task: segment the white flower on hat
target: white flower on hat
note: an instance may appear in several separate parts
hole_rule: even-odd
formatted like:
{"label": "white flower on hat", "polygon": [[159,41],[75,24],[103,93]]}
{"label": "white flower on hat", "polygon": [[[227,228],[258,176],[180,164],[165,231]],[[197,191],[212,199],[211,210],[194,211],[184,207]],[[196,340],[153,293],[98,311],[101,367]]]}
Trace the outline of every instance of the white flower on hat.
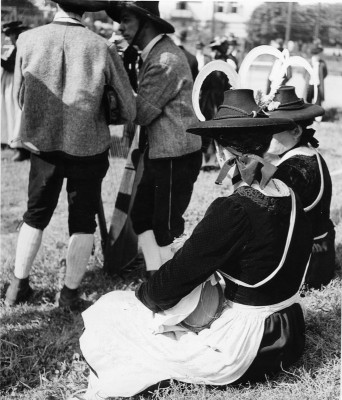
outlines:
{"label": "white flower on hat", "polygon": [[273,111],[277,109],[279,108],[277,107],[279,107],[281,103],[276,101],[271,101],[268,106],[269,107],[267,107],[269,111]]}

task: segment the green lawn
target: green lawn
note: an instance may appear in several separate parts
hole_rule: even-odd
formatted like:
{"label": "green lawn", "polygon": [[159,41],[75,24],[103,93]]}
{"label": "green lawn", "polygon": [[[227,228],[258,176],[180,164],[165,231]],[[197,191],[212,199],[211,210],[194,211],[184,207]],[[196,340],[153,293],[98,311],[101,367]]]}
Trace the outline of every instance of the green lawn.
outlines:
{"label": "green lawn", "polygon": [[[54,297],[63,283],[65,254],[68,238],[66,196],[63,192],[51,223],[44,233],[43,244],[33,267],[31,283],[36,292],[32,303],[9,309],[5,308],[2,299],[0,304],[1,322],[1,398],[5,400],[15,399],[38,400],[67,399],[71,394],[84,392],[87,382],[88,368],[80,354],[78,341],[82,328],[82,316],[63,312],[54,305]],[[290,399],[331,400],[340,398],[340,360],[342,232],[342,121],[323,122],[316,126],[321,151],[327,162],[332,174],[333,186],[333,196],[331,209],[332,219],[336,225],[337,269],[336,277],[324,290],[308,292],[304,299],[307,309],[307,326],[305,355],[291,369],[262,384],[218,391],[201,386],[188,387],[173,385],[170,389],[155,391],[153,395],[154,399],[194,399],[275,400]],[[26,208],[29,162],[11,163],[11,150],[4,150],[1,159],[1,284],[2,296],[13,267],[17,234],[16,228]],[[122,276],[106,276],[101,269],[103,260],[99,235],[97,231],[95,252],[89,263],[89,268],[81,288],[85,298],[94,301],[106,292],[113,290],[132,290],[141,279],[141,267]],[[227,186],[215,186],[216,173],[200,173],[191,203],[185,215],[187,231],[191,232],[212,200],[219,195],[231,191]],[[123,160],[113,159],[104,183],[103,196],[106,217],[109,224],[113,210],[113,204]]]}

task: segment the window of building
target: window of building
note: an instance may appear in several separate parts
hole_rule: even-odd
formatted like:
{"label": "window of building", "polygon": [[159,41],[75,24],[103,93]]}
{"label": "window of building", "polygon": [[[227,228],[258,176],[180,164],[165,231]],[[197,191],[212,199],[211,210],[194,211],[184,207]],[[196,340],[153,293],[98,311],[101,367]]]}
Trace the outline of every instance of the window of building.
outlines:
{"label": "window of building", "polygon": [[238,13],[238,3],[236,2],[232,2],[231,5],[231,11],[229,12],[236,14],[234,13]]}
{"label": "window of building", "polygon": [[181,10],[186,10],[187,8],[187,2],[185,1],[181,1],[177,3],[176,8],[176,9]]}

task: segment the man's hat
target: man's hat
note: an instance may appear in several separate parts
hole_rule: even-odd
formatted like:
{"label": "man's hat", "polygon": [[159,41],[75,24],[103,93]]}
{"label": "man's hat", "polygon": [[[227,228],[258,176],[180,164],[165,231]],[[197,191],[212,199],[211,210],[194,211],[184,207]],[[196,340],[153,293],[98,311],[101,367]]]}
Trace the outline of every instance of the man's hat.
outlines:
{"label": "man's hat", "polygon": [[320,46],[314,46],[310,51],[311,55],[317,55],[322,53],[323,52],[323,48]]}
{"label": "man's hat", "polygon": [[111,2],[106,9],[107,14],[111,17],[114,21],[119,22],[121,21],[121,14],[123,10],[127,10],[136,14],[140,17],[146,19],[150,21],[159,28],[161,32],[166,33],[174,33],[175,31],[174,27],[169,23],[160,17],[159,6],[159,1],[118,1],[116,2]]}
{"label": "man's hat", "polygon": [[98,11],[105,10],[110,2],[110,0],[52,0],[55,2],[59,4],[63,7],[64,6],[66,6],[74,8],[84,12],[96,12]]}
{"label": "man's hat", "polygon": [[24,31],[30,28],[28,26],[24,26],[21,21],[14,21],[7,23],[3,24],[2,28],[2,32],[7,36],[11,35],[12,34],[19,34]]}
{"label": "man's hat", "polygon": [[256,104],[253,94],[253,90],[249,89],[237,89],[233,90],[229,90],[224,93],[224,100],[213,119],[202,122],[198,122],[187,129],[187,132],[199,135],[213,138],[223,145],[229,141],[229,136],[231,132],[238,133],[251,132],[260,135],[278,133],[288,129],[292,129],[296,126],[292,120],[285,118],[269,118],[267,114]]}
{"label": "man's hat", "polygon": [[218,37],[218,36],[211,40],[208,46],[214,50],[217,49],[217,50],[221,50],[223,46],[228,44],[228,39],[225,37]]}
{"label": "man's hat", "polygon": [[270,118],[287,118],[291,119],[296,122],[303,121],[308,121],[312,120],[316,117],[324,114],[324,109],[318,105],[304,103],[304,100],[296,95],[295,88],[294,86],[280,86],[275,95],[271,104],[268,106],[270,111],[268,111]]}

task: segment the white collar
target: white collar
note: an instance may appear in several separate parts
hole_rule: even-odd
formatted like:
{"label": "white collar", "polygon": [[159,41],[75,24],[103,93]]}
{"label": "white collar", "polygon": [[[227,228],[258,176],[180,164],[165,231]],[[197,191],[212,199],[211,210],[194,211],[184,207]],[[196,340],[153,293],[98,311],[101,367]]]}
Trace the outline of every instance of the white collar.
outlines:
{"label": "white collar", "polygon": [[164,35],[165,34],[160,34],[158,35],[148,43],[142,51],[141,53],[141,57],[143,61],[144,62],[152,49],[156,43],[160,40],[161,40]]}
{"label": "white collar", "polygon": [[63,22],[67,22],[75,24],[79,24],[80,22],[83,26],[81,17],[77,14],[72,12],[66,12],[62,10],[58,11],[57,11],[54,17],[54,20],[52,21]]}

